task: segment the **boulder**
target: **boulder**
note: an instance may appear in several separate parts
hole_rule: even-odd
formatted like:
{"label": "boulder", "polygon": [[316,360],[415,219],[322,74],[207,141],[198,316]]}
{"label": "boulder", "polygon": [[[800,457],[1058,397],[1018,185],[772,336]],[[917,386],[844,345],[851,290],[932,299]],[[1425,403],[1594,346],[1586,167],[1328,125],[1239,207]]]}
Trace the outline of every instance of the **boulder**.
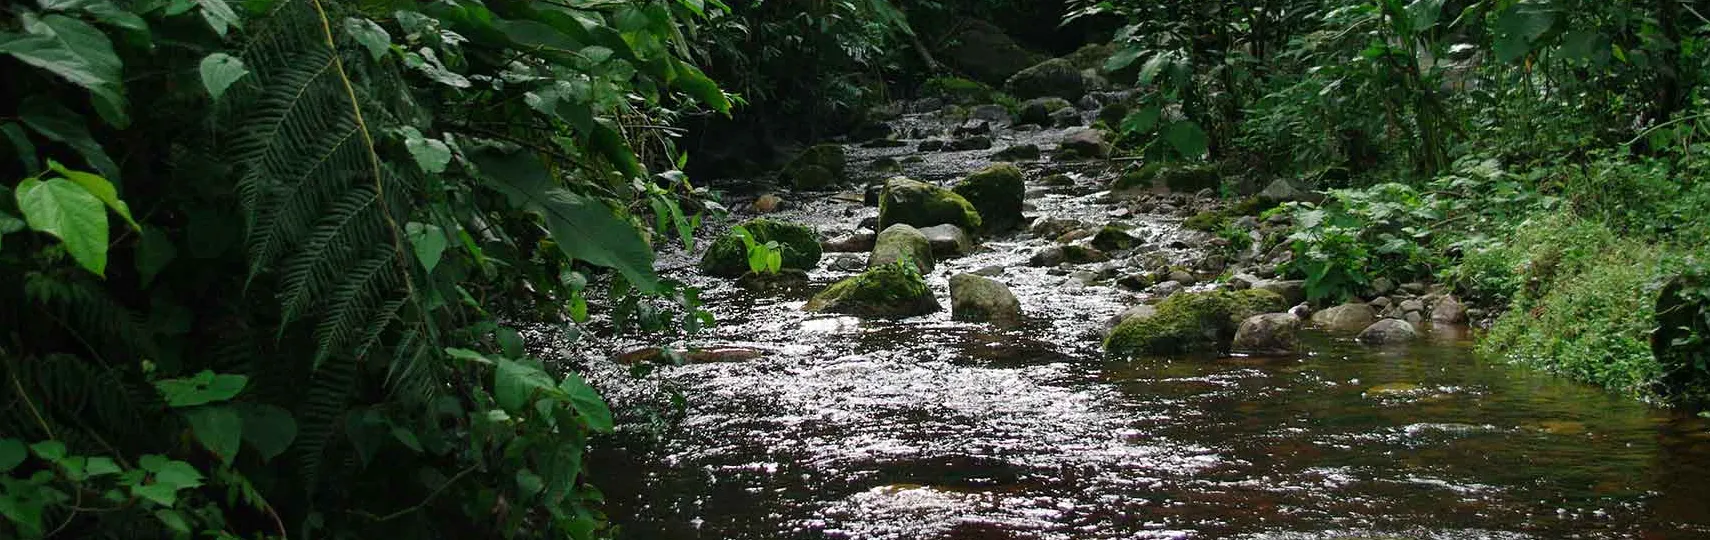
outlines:
{"label": "boulder", "polygon": [[1063,108],[1055,111],[1050,114],[1051,125],[1055,127],[1064,128],[1069,127],[1082,126],[1085,122],[1079,110],[1072,108]]}
{"label": "boulder", "polygon": [[766,194],[756,199],[752,206],[753,210],[758,213],[773,213],[784,208],[784,200],[776,194]]}
{"label": "boulder", "polygon": [[1359,333],[1356,339],[1362,343],[1373,345],[1383,345],[1407,343],[1416,340],[1419,334],[1413,323],[1397,319],[1383,319],[1371,324]]}
{"label": "boulder", "polygon": [[939,57],[945,64],[979,81],[994,85],[1002,84],[1013,75],[1043,60],[1044,56],[1021,47],[999,27],[987,21],[975,19],[962,19],[957,22],[961,29],[951,36]]}
{"label": "boulder", "polygon": [[1101,335],[1108,336],[1109,333],[1122,323],[1131,320],[1143,320],[1157,315],[1157,307],[1149,304],[1141,304],[1129,308],[1109,318],[1104,322]]}
{"label": "boulder", "polygon": [[866,252],[871,251],[875,243],[876,235],[870,230],[862,229],[830,239],[821,243],[823,252]]}
{"label": "boulder", "polygon": [[920,230],[905,224],[894,224],[878,234],[868,260],[868,268],[874,268],[902,261],[911,261],[921,273],[930,273],[935,266],[935,259],[930,241]]}
{"label": "boulder", "polygon": [[992,131],[991,125],[988,121],[977,119],[971,119],[964,122],[953,130],[952,134],[959,137],[975,135],[990,135]]}
{"label": "boulder", "polygon": [[1305,193],[1294,186],[1292,182],[1285,179],[1277,179],[1272,182],[1263,190],[1258,193],[1257,197],[1272,204],[1305,200]]}
{"label": "boulder", "polygon": [[978,322],[992,322],[1008,324],[1020,323],[1021,315],[1019,302],[1012,292],[1001,282],[970,273],[954,275],[949,279],[952,319],[957,321]]}
{"label": "boulder", "polygon": [[1116,102],[1102,107],[1098,110],[1097,119],[1112,128],[1120,126],[1122,121],[1129,115],[1130,111],[1129,106],[1120,102]]}
{"label": "boulder", "polygon": [[1231,345],[1231,349],[1236,352],[1265,355],[1278,355],[1294,353],[1297,347],[1296,333],[1300,325],[1300,319],[1289,313],[1269,313],[1249,317],[1240,324]]}
{"label": "boulder", "polygon": [[1105,139],[1103,132],[1095,129],[1082,127],[1072,128],[1065,133],[1058,150],[1058,159],[1102,159],[1108,157],[1113,149]]}
{"label": "boulder", "polygon": [[1377,314],[1370,305],[1362,303],[1349,303],[1325,309],[1314,313],[1311,318],[1312,324],[1331,332],[1350,334],[1359,332],[1371,325],[1376,320]]}
{"label": "boulder", "polygon": [[1022,172],[1012,164],[1000,163],[975,172],[957,184],[952,191],[970,203],[978,214],[984,232],[1003,232],[1019,227],[1023,222],[1022,214],[1026,188]]}
{"label": "boulder", "polygon": [[967,232],[954,225],[943,224],[919,229],[920,233],[928,240],[934,258],[940,260],[963,256],[971,252],[974,246],[974,242]]}
{"label": "boulder", "polygon": [[1038,145],[1034,144],[1028,143],[1008,147],[994,154],[992,159],[1003,161],[1027,161],[1038,160],[1042,154],[1041,150]]}
{"label": "boulder", "polygon": [[1056,96],[1071,100],[1077,100],[1086,93],[1087,83],[1080,70],[1069,61],[1061,58],[1055,58],[1041,62],[1016,73],[1005,82],[1006,93],[1021,99],[1028,99],[1049,96]]}
{"label": "boulder", "polygon": [[1256,284],[1253,288],[1268,290],[1283,296],[1288,303],[1292,305],[1304,302],[1306,298],[1305,280],[1268,280]]}
{"label": "boulder", "polygon": [[1096,233],[1090,243],[1093,247],[1107,252],[1127,250],[1140,243],[1140,239],[1135,237],[1123,228],[1112,225],[1106,225]]}
{"label": "boulder", "polygon": [[1246,291],[1215,291],[1175,294],[1157,305],[1156,314],[1148,318],[1127,320],[1117,325],[1103,342],[1106,353],[1118,357],[1131,358],[1197,352],[1223,352],[1228,350],[1242,322],[1256,314],[1280,311],[1285,308],[1281,297],[1267,291],[1250,290]]}
{"label": "boulder", "polygon": [[952,224],[967,230],[980,230],[983,222],[979,212],[964,197],[950,190],[903,177],[896,177],[887,181],[880,199],[879,226],[881,230],[893,224],[902,223],[918,227],[926,227],[942,224]]}
{"label": "boulder", "polygon": [[898,262],[874,267],[862,273],[838,282],[812,297],[803,308],[809,312],[840,313],[873,318],[901,318],[938,312],[940,307],[923,277],[913,266]]}
{"label": "boulder", "polygon": [[1040,249],[1031,256],[1028,265],[1036,267],[1053,267],[1063,263],[1066,259],[1065,251],[1062,246],[1055,245],[1051,245]]}
{"label": "boulder", "polygon": [[[782,268],[808,270],[816,267],[822,255],[822,249],[816,233],[811,229],[802,225],[763,219],[755,219],[740,224],[753,238],[756,243],[778,242],[781,252]],[[700,266],[705,273],[716,276],[734,278],[750,271],[747,245],[733,230],[714,241],[701,259]]]}
{"label": "boulder", "polygon": [[990,149],[993,145],[991,137],[982,135],[975,135],[951,141],[945,149],[948,151],[959,151],[982,150]]}
{"label": "boulder", "polygon": [[842,146],[830,144],[822,144],[811,147],[800,154],[785,167],[784,175],[797,190],[821,190],[840,185],[846,181],[846,156]]}
{"label": "boulder", "polygon": [[1453,296],[1444,296],[1431,306],[1431,319],[1433,323],[1442,324],[1458,324],[1466,322],[1468,319],[1466,306]]}
{"label": "boulder", "polygon": [[752,291],[769,292],[780,292],[805,289],[812,285],[807,273],[803,270],[791,268],[786,268],[776,272],[765,272],[761,273],[749,272],[742,275],[737,281],[738,286]]}
{"label": "boulder", "polygon": [[887,156],[876,159],[869,165],[869,169],[876,172],[887,173],[893,173],[902,171],[902,165],[896,158]]}
{"label": "boulder", "polygon": [[972,109],[969,114],[970,119],[985,121],[994,124],[1005,124],[1010,123],[1012,119],[1009,111],[1001,105],[987,104],[977,106]]}
{"label": "boulder", "polygon": [[1018,112],[1017,125],[1030,125],[1049,126],[1053,124],[1052,113],[1065,108],[1073,109],[1073,105],[1068,101],[1059,97],[1038,97],[1023,102]]}
{"label": "boulder", "polygon": [[1081,264],[1094,263],[1108,261],[1109,257],[1102,251],[1090,246],[1076,245],[1067,245],[1062,247],[1065,262],[1073,264]]}
{"label": "boulder", "polygon": [[948,141],[941,139],[927,139],[917,143],[916,150],[923,152],[931,152],[942,151],[949,145]]}

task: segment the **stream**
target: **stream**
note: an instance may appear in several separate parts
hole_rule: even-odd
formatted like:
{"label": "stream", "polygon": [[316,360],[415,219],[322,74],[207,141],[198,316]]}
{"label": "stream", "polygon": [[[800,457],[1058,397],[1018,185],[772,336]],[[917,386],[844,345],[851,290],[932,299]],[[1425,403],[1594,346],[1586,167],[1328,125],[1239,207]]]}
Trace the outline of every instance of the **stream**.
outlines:
{"label": "stream", "polygon": [[[1101,355],[1098,333],[1106,320],[1147,296],[1061,268],[1030,267],[1028,257],[1054,240],[1022,231],[986,240],[973,255],[941,262],[928,278],[944,311],[897,321],[806,313],[800,309],[811,292],[759,295],[693,271],[698,252],[663,253],[660,264],[697,288],[720,324],[689,339],[687,346],[761,350],[757,358],[658,367],[636,378],[607,351],[588,355],[588,368],[617,410],[677,409],[664,421],[627,413],[618,435],[598,442],[588,462],[621,539],[903,539],[1710,538],[1710,420],[1664,410],[1534,370],[1476,358],[1466,328],[1434,329],[1415,345],[1379,349],[1307,331],[1305,354],[1282,358],[1184,358],[1114,362]],[[1029,179],[1028,215],[1080,219],[1096,226],[1117,219],[1145,227],[1156,253],[1173,261],[1201,258],[1209,236],[1180,229],[1180,214],[1138,212],[1106,201],[1100,189],[1110,172],[1045,160],[1021,163]],[[1036,143],[1050,151],[1063,131],[998,129],[992,150],[945,152],[850,147],[850,171],[878,180],[868,166],[876,158],[918,156],[901,174],[944,185],[988,163],[987,156],[1011,144]],[[1028,320],[1014,329],[950,321],[947,276],[991,267],[1019,298]],[[877,209],[825,194],[784,194],[793,206],[769,217],[810,224],[828,238],[848,232]],[[853,274],[847,256],[865,260],[865,253],[830,253],[810,275],[818,287]],[[932,113],[899,118],[898,130],[939,132],[949,124]],[[1034,183],[1047,172],[1071,172],[1076,184],[1048,188]],[[750,199],[726,201],[743,219]]]}

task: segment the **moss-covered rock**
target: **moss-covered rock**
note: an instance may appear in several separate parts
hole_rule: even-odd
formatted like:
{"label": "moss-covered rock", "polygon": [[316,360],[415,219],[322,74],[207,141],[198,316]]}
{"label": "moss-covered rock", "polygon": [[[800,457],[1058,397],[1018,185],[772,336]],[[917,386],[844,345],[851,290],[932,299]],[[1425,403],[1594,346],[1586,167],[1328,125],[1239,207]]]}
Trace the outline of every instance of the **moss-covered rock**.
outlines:
{"label": "moss-covered rock", "polygon": [[947,103],[966,105],[973,105],[989,103],[995,91],[992,87],[977,81],[956,77],[936,77],[926,81],[923,85],[920,93],[922,97],[935,97],[943,99]]}
{"label": "moss-covered rock", "polygon": [[948,41],[940,58],[958,71],[978,80],[991,84],[1001,84],[1015,74],[1041,61],[1047,57],[1024,48],[1018,44],[1000,28],[989,22],[977,19],[965,19],[957,22],[961,28]]}
{"label": "moss-covered rock", "polygon": [[1066,130],[1055,158],[1062,160],[1102,159],[1110,156],[1113,146],[1107,142],[1103,131],[1090,128],[1079,127]]}
{"label": "moss-covered rock", "polygon": [[901,318],[932,313],[941,309],[923,276],[912,266],[898,262],[872,268],[863,273],[838,282],[811,298],[803,309],[812,312],[840,313],[873,318]]}
{"label": "moss-covered rock", "polygon": [[[765,219],[756,219],[739,224],[753,236],[758,243],[777,242],[782,250],[782,268],[809,270],[816,267],[822,255],[822,249],[816,233],[812,229],[802,225]],[[717,239],[703,256],[700,266],[705,273],[716,276],[733,278],[738,277],[749,271],[746,243],[732,231]]]}
{"label": "moss-covered rock", "polygon": [[846,155],[842,146],[830,144],[822,144],[811,147],[796,157],[784,170],[783,174],[796,189],[808,191],[823,190],[843,184],[847,180],[846,165]]}
{"label": "moss-covered rock", "polygon": [[1012,164],[999,163],[971,174],[955,186],[952,191],[966,200],[976,209],[985,232],[999,232],[1011,230],[1022,225],[1023,218],[1022,214],[1026,188],[1021,170]]}
{"label": "moss-covered rock", "polygon": [[1087,89],[1087,84],[1079,68],[1069,61],[1061,58],[1054,58],[1024,69],[1008,79],[1005,84],[1006,92],[1021,99],[1055,96],[1071,100],[1077,100],[1084,95]]}
{"label": "moss-covered rock", "polygon": [[1157,306],[1156,315],[1147,318],[1127,320],[1118,325],[1105,340],[1104,347],[1107,353],[1117,357],[1130,358],[1199,352],[1227,352],[1242,321],[1256,314],[1280,311],[1285,307],[1281,296],[1262,290],[1214,291],[1194,293],[1185,292],[1172,295]]}
{"label": "moss-covered rock", "polygon": [[1226,218],[1219,212],[1213,211],[1203,211],[1183,221],[1183,227],[1187,229],[1208,232],[1215,232],[1223,228],[1226,222]]}
{"label": "moss-covered rock", "polygon": [[995,280],[972,274],[964,273],[951,277],[949,282],[952,316],[952,320],[974,322],[993,322],[1003,324],[1013,324],[1021,321],[1021,313],[1018,300],[1006,285]]}
{"label": "moss-covered rock", "polygon": [[868,267],[874,268],[905,261],[912,262],[920,272],[931,272],[935,266],[935,256],[929,238],[915,227],[905,224],[894,224],[882,231],[875,240],[873,248],[869,256]]}
{"label": "moss-covered rock", "polygon": [[1124,228],[1113,225],[1106,225],[1097,232],[1090,243],[1093,247],[1106,252],[1126,250],[1139,244],[1140,239],[1135,237]]}
{"label": "moss-covered rock", "polygon": [[1110,187],[1115,191],[1127,191],[1149,189],[1167,189],[1174,192],[1193,193],[1206,189],[1217,190],[1222,184],[1222,176],[1213,165],[1168,165],[1155,163],[1125,173],[1112,183]]}
{"label": "moss-covered rock", "polygon": [[1073,264],[1084,264],[1108,261],[1110,257],[1099,249],[1090,246],[1078,245],[1062,245],[1063,261]]}
{"label": "moss-covered rock", "polygon": [[879,225],[881,229],[900,223],[922,228],[940,224],[951,224],[970,231],[981,230],[983,222],[978,210],[964,198],[953,191],[903,177],[896,177],[887,181],[880,200]]}
{"label": "moss-covered rock", "polygon": [[1043,126],[1049,126],[1053,125],[1052,113],[1065,109],[1073,109],[1073,104],[1062,98],[1053,96],[1030,99],[1022,103],[1017,114],[1017,124],[1029,124]]}

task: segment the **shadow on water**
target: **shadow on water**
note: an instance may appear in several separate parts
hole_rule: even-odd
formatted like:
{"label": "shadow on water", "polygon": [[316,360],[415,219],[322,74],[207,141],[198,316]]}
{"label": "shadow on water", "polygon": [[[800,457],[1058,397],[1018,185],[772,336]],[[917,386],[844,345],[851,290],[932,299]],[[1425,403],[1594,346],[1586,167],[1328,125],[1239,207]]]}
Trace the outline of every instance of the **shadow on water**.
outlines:
{"label": "shadow on water", "polygon": [[[1098,353],[1096,330],[1104,319],[1136,301],[1134,295],[1103,285],[1082,286],[1048,269],[1026,267],[1028,253],[1050,241],[1017,236],[987,240],[984,251],[942,264],[929,281],[945,305],[948,274],[996,265],[1033,319],[1013,330],[952,322],[946,313],[898,321],[867,321],[802,313],[802,297],[756,296],[718,281],[690,275],[721,322],[695,344],[752,347],[766,352],[757,359],[663,367],[644,378],[599,377],[618,407],[667,385],[686,398],[682,415],[657,433],[636,422],[597,447],[589,462],[624,538],[734,539],[1467,538],[1710,538],[1710,424],[1533,371],[1481,360],[1471,354],[1465,336],[1449,331],[1410,348],[1378,349],[1311,335],[1303,357],[1108,361]],[[873,212],[853,204],[805,204],[786,216],[832,233]],[[1031,197],[1040,214],[1099,218],[1108,211],[1084,190]],[[1160,235],[1180,234],[1171,219],[1129,217]],[[821,285],[848,274],[821,269],[811,275]]]}

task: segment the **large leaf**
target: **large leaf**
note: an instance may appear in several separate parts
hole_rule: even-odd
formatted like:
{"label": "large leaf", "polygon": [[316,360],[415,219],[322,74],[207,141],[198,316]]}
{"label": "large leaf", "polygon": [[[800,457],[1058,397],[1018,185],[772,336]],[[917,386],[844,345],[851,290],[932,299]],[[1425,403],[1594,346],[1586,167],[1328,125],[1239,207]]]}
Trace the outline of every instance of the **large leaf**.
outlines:
{"label": "large leaf", "polygon": [[204,370],[191,377],[159,380],[155,384],[156,388],[166,399],[170,407],[189,407],[230,400],[239,394],[247,384],[247,377],[242,375],[217,374],[211,371]]}
{"label": "large leaf", "polygon": [[201,15],[210,27],[222,37],[226,35],[230,28],[241,27],[241,22],[234,10],[229,6],[225,0],[194,0],[200,7]]}
{"label": "large leaf", "polygon": [[385,29],[375,22],[369,19],[347,18],[344,22],[344,29],[361,45],[368,51],[372,59],[377,61],[389,52],[391,45],[391,37]]}
{"label": "large leaf", "polygon": [[1412,30],[1416,33],[1424,32],[1436,24],[1440,16],[1445,0],[1415,0],[1406,6],[1405,10],[1409,19]]}
{"label": "large leaf", "polygon": [[241,60],[225,53],[218,52],[209,55],[200,62],[200,73],[202,82],[212,98],[217,101],[231,85],[249,73],[249,71]]}
{"label": "large leaf", "polygon": [[90,272],[103,276],[107,261],[108,221],[101,200],[82,187],[69,180],[58,178],[44,182],[31,177],[20,183],[16,191],[17,204],[30,228],[59,238],[75,261]]}
{"label": "large leaf", "polygon": [[26,34],[21,36],[7,36],[0,33],[0,53],[12,55],[25,63],[51,72],[89,90],[117,93],[122,86],[122,64],[107,37],[91,25],[70,17],[54,14],[38,17],[26,13],[21,17]]}
{"label": "large leaf", "polygon": [[446,237],[441,228],[434,225],[415,222],[408,222],[405,228],[407,237],[419,262],[423,267],[425,273],[431,274],[439,262],[448,244]]}
{"label": "large leaf", "polygon": [[166,235],[157,227],[151,227],[143,231],[136,250],[135,265],[142,285],[146,287],[165,267],[175,259],[177,254],[176,247]]}
{"label": "large leaf", "polygon": [[243,423],[242,440],[247,442],[260,453],[263,461],[270,461],[284,452],[294,440],[297,434],[297,424],[289,412],[277,406],[245,403],[236,406]]}
{"label": "large leaf", "polygon": [[33,174],[41,169],[35,145],[29,139],[22,126],[16,123],[9,122],[0,124],[0,134],[3,134],[13,149],[25,171]]}
{"label": "large leaf", "polygon": [[551,392],[555,388],[552,377],[539,367],[508,359],[497,359],[494,378],[494,396],[501,407],[509,411],[525,411],[539,393],[543,391]]}
{"label": "large leaf", "polygon": [[148,28],[146,21],[136,14],[116,4],[110,0],[38,0],[38,4],[45,10],[52,11],[81,11],[90,15],[98,22],[120,28],[142,32],[146,32]]}
{"label": "large leaf", "polygon": [[717,111],[729,115],[731,104],[724,92],[718,87],[716,83],[697,68],[689,64],[679,62],[675,69],[678,76],[675,84],[691,96]]}
{"label": "large leaf", "polygon": [[585,421],[590,429],[597,432],[606,433],[612,432],[614,424],[611,411],[598,392],[575,373],[569,373],[558,388],[567,395],[573,407]]}
{"label": "large leaf", "polygon": [[16,439],[7,438],[5,439],[0,439],[0,473],[5,473],[11,471],[27,459],[27,450],[23,442]]}
{"label": "large leaf", "polygon": [[1102,68],[1106,72],[1113,72],[1121,70],[1132,64],[1132,63],[1147,50],[1131,44],[1120,49],[1105,61]]}
{"label": "large leaf", "polygon": [[1207,151],[1209,142],[1207,134],[1200,127],[1197,123],[1190,121],[1179,121],[1166,126],[1162,133],[1163,138],[1180,154],[1187,157],[1199,157]]}
{"label": "large leaf", "polygon": [[52,99],[42,95],[34,95],[24,99],[18,106],[19,117],[24,124],[47,138],[66,144],[74,149],[98,172],[105,178],[115,181],[120,180],[119,169],[88,131],[85,118],[64,107]]}
{"label": "large leaf", "polygon": [[400,131],[405,137],[405,146],[418,166],[425,172],[432,174],[444,173],[452,158],[451,148],[443,141],[425,137],[416,129],[412,127],[406,127]]}
{"label": "large leaf", "polygon": [[244,427],[242,418],[236,410],[227,406],[206,406],[189,409],[185,414],[191,425],[193,433],[203,446],[227,463],[231,463],[239,451],[242,432]]}
{"label": "large leaf", "polygon": [[1155,53],[1143,64],[1138,77],[1138,83],[1143,86],[1151,84],[1161,71],[1173,63],[1173,59],[1170,53],[1166,51],[1161,51]]}
{"label": "large leaf", "polygon": [[1499,15],[1496,22],[1497,37],[1492,47],[1500,61],[1511,62],[1526,56],[1531,52],[1534,42],[1554,25],[1557,15],[1543,6],[1526,3],[1520,3],[1512,6]]}
{"label": "large leaf", "polygon": [[1124,117],[1120,124],[1120,130],[1127,134],[1149,133],[1157,125],[1161,112],[1160,107],[1150,106],[1135,111]]}
{"label": "large leaf", "polygon": [[652,267],[654,256],[652,249],[629,222],[619,218],[614,211],[598,201],[569,192],[556,184],[538,157],[524,153],[502,153],[487,151],[472,154],[472,159],[490,185],[507,196],[514,206],[542,214],[555,243],[572,259],[618,270],[635,288],[650,292],[659,289],[658,279]]}
{"label": "large leaf", "polygon": [[49,160],[50,169],[80,186],[103,202],[110,209],[135,230],[141,231],[141,227],[133,218],[127,204],[119,198],[116,187],[106,179],[98,175],[86,172],[71,170],[56,162]]}

